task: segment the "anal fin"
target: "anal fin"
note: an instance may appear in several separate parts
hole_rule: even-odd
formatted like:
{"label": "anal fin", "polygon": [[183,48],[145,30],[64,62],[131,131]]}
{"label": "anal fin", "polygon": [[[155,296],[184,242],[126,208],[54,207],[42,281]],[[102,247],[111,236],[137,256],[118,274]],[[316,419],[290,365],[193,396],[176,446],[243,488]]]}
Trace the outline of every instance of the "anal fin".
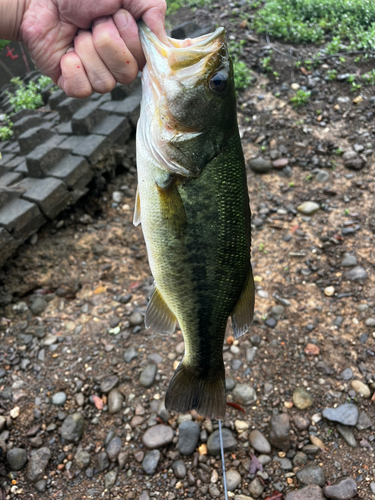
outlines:
{"label": "anal fin", "polygon": [[140,203],[139,188],[137,187],[135,202],[135,206],[134,210],[133,221],[134,226],[138,226],[141,222],[141,210]]}
{"label": "anal fin", "polygon": [[254,306],[255,300],[255,291],[251,263],[250,266],[245,284],[239,299],[231,315],[234,338],[237,339],[248,332],[253,319]]}
{"label": "anal fin", "polygon": [[176,318],[169,308],[165,302],[156,286],[155,287],[150,298],[146,311],[145,316],[145,324],[146,328],[152,328],[156,332],[170,334],[175,331],[177,321]]}

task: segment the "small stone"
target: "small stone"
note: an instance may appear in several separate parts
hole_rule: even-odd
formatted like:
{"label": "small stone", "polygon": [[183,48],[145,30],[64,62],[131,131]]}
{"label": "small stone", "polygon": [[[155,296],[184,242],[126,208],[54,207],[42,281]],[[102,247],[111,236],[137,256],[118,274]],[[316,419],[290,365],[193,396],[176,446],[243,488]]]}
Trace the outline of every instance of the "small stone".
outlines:
{"label": "small stone", "polygon": [[328,408],[324,409],[322,413],[323,417],[331,421],[340,423],[344,425],[355,426],[358,420],[358,408],[354,404],[346,403],[336,408]]}
{"label": "small stone", "polygon": [[249,162],[249,166],[254,172],[261,173],[265,173],[269,172],[272,168],[272,162],[261,157],[256,157],[258,158],[253,159]]}
{"label": "small stone", "polygon": [[301,387],[297,387],[294,391],[293,396],[293,402],[296,407],[301,410],[307,409],[309,407],[313,405],[313,400],[311,396],[305,389]]}
{"label": "small stone", "polygon": [[333,286],[329,286],[324,289],[324,294],[329,297],[333,296],[335,292],[335,288]]}
{"label": "small stone", "polygon": [[320,350],[318,346],[314,344],[310,343],[308,343],[305,348],[304,351],[306,355],[311,356],[317,356],[320,354]]}
{"label": "small stone", "polygon": [[56,405],[57,406],[64,405],[66,401],[67,397],[67,395],[63,392],[56,392],[52,397],[52,404]]}
{"label": "small stone", "polygon": [[316,173],[316,174],[315,178],[317,182],[324,183],[328,181],[330,176],[329,177],[329,173],[322,170],[318,170]]}
{"label": "small stone", "polygon": [[293,417],[293,421],[298,430],[302,431],[307,429],[310,425],[310,420],[306,417],[298,414]]}
{"label": "small stone", "polygon": [[287,493],[285,500],[324,500],[324,496],[320,487],[316,485],[311,485],[301,489],[290,492]]}
{"label": "small stone", "polygon": [[108,410],[110,414],[115,414],[121,411],[123,405],[124,399],[124,397],[121,392],[117,389],[112,389],[109,394],[108,397]]}
{"label": "small stone", "polygon": [[274,461],[275,461],[279,463],[282,470],[288,471],[292,471],[293,469],[293,465],[290,459],[284,457],[280,457],[276,456],[275,458],[274,456]]}
{"label": "small stone", "polygon": [[296,467],[300,467],[304,466],[307,462],[307,455],[304,453],[300,451],[298,452],[297,452],[293,459],[293,465]]}
{"label": "small stone", "polygon": [[148,491],[144,490],[146,491],[143,491],[139,497],[139,500],[150,500],[150,495],[149,497]]}
{"label": "small stone", "polygon": [[271,463],[272,459],[269,455],[262,454],[258,456],[258,460],[263,466],[268,464]]}
{"label": "small stone", "polygon": [[289,164],[289,160],[286,158],[280,158],[273,161],[272,164],[275,169],[281,169],[288,165]]}
{"label": "small stone", "polygon": [[356,428],[359,430],[365,430],[371,427],[372,427],[372,421],[365,411],[362,411],[359,415],[358,421],[356,425]]}
{"label": "small stone", "polygon": [[[220,455],[220,437],[219,430],[215,430],[209,437],[207,441],[207,446],[208,452],[212,455]],[[223,427],[222,431],[223,443],[224,450],[229,451],[234,450],[237,446],[237,442],[232,433],[229,429]]]}
{"label": "small stone", "polygon": [[365,321],[365,325],[371,327],[375,327],[375,318],[367,318]]}
{"label": "small stone", "polygon": [[274,317],[270,317],[265,320],[265,325],[269,327],[270,328],[275,328],[277,324],[277,322]]}
{"label": "small stone", "polygon": [[371,391],[368,385],[359,380],[353,380],[351,384],[354,390],[363,397],[366,398],[370,398],[371,396]]}
{"label": "small stone", "polygon": [[89,465],[91,458],[89,452],[82,450],[81,450],[77,452],[75,456],[75,461],[79,469],[83,469],[85,468]]}
{"label": "small stone", "polygon": [[182,479],[186,477],[186,468],[185,464],[183,460],[178,460],[172,463],[172,468],[177,479]]}
{"label": "small stone", "polygon": [[229,469],[226,473],[226,477],[227,489],[229,491],[234,491],[241,483],[241,476],[237,471],[233,469]]}
{"label": "small stone", "polygon": [[355,256],[350,255],[346,255],[342,261],[341,264],[341,266],[346,267],[353,267],[357,265],[357,260]]}
{"label": "small stone", "polygon": [[249,487],[250,494],[256,499],[260,497],[262,494],[264,490],[264,487],[259,478],[256,478],[250,482]]}
{"label": "small stone", "polygon": [[253,404],[256,400],[256,395],[255,391],[252,387],[245,384],[237,384],[233,390],[233,397],[234,401],[245,406]]}
{"label": "small stone", "polygon": [[118,476],[118,470],[116,469],[114,469],[105,474],[105,488],[106,490],[110,490],[115,484]]}
{"label": "small stone", "polygon": [[157,371],[157,365],[153,363],[149,363],[142,371],[139,380],[140,384],[146,388],[151,387],[155,380],[155,378]]}
{"label": "small stone", "polygon": [[133,326],[143,325],[144,320],[142,314],[137,312],[135,312],[130,315],[129,320],[130,325]]}
{"label": "small stone", "polygon": [[156,469],[161,456],[161,455],[160,451],[155,449],[147,453],[142,463],[142,466],[145,472],[150,475],[154,473]]}
{"label": "small stone", "polygon": [[291,444],[289,435],[290,429],[289,417],[286,413],[282,413],[272,417],[270,423],[270,430],[269,439],[272,445],[281,450],[287,452],[290,448]]}
{"label": "small stone", "polygon": [[75,399],[78,406],[83,406],[84,402],[84,394],[82,393],[78,393],[75,395]]}
{"label": "small stone", "polygon": [[107,394],[108,393],[118,384],[119,380],[119,378],[118,377],[114,375],[115,376],[110,376],[103,379],[100,386],[100,390],[103,394]]}
{"label": "small stone", "polygon": [[47,481],[44,479],[42,479],[38,481],[34,484],[34,486],[38,492],[44,492],[46,488],[47,484]]}
{"label": "small stone", "polygon": [[199,440],[200,429],[199,425],[195,422],[191,421],[185,421],[179,425],[179,439],[177,445],[178,449],[182,455],[190,455],[194,452]]}
{"label": "small stone", "polygon": [[245,421],[241,420],[235,420],[234,425],[237,432],[240,433],[248,429],[249,428],[249,424]]}
{"label": "small stone", "polygon": [[85,426],[85,422],[84,418],[82,414],[77,412],[70,415],[66,417],[61,427],[60,432],[61,438],[70,441],[77,441],[81,438],[84,431]]}
{"label": "small stone", "polygon": [[345,440],[349,446],[353,447],[353,448],[357,446],[357,444],[356,440],[352,431],[349,427],[339,424],[337,424],[337,429],[338,431]]}
{"label": "small stone", "polygon": [[100,452],[97,456],[98,466],[100,473],[109,467],[109,459],[107,453],[103,451],[104,452]]}
{"label": "small stone", "polygon": [[174,435],[173,430],[171,427],[160,424],[148,429],[143,436],[142,440],[145,447],[151,449],[158,448],[164,446],[168,444],[172,441]]}
{"label": "small stone", "polygon": [[112,198],[113,202],[118,203],[120,203],[122,199],[123,195],[124,194],[120,191],[114,191],[112,194]]}
{"label": "small stone", "polygon": [[27,454],[25,449],[21,448],[12,448],[12,449],[8,451],[6,455],[9,466],[12,471],[18,471],[22,469],[25,465],[27,461]]}
{"label": "small stone", "polygon": [[346,381],[350,380],[353,376],[353,372],[351,368],[346,368],[341,374],[342,379],[345,381]]}
{"label": "small stone", "polygon": [[138,356],[138,354],[134,346],[131,346],[125,350],[124,355],[124,359],[126,363],[130,363],[134,358]]}
{"label": "small stone", "polygon": [[27,478],[30,482],[35,482],[41,479],[43,476],[48,463],[51,457],[51,451],[46,447],[42,447],[42,448],[35,450],[31,452],[26,474]]}
{"label": "small stone", "polygon": [[324,470],[319,466],[314,465],[310,465],[303,468],[298,471],[296,475],[298,479],[302,484],[309,485],[313,484],[323,487],[325,484],[325,477]]}
{"label": "small stone", "polygon": [[106,451],[108,455],[109,460],[112,461],[116,461],[117,458],[121,450],[122,443],[121,442],[121,438],[117,437],[114,437],[108,444],[106,448]]}
{"label": "small stone", "polygon": [[252,447],[258,452],[264,454],[269,454],[271,451],[271,446],[267,439],[266,438],[259,430],[252,430],[249,436],[249,442]]}
{"label": "small stone", "polygon": [[317,203],[309,201],[308,201],[301,204],[297,207],[297,210],[304,215],[308,216],[312,215],[320,209],[320,207]]}
{"label": "small stone", "polygon": [[349,477],[344,477],[337,480],[334,484],[327,486],[323,487],[323,492],[326,497],[333,500],[350,500],[357,495],[357,485],[355,480]]}
{"label": "small stone", "polygon": [[368,278],[368,274],[365,269],[360,266],[357,266],[352,269],[348,271],[345,273],[345,277],[347,280],[354,281],[358,281],[360,282],[365,280]]}
{"label": "small stone", "polygon": [[37,297],[33,302],[30,307],[31,312],[36,316],[42,313],[46,308],[48,304],[46,300],[45,299],[41,297]]}

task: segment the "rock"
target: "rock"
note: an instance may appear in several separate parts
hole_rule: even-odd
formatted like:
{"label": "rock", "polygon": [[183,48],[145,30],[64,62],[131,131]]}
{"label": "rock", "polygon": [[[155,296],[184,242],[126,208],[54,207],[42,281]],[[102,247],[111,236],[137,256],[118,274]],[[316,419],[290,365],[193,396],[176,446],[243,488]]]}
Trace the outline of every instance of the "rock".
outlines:
{"label": "rock", "polygon": [[265,325],[269,327],[270,328],[275,328],[277,324],[277,322],[274,318],[270,317],[265,320]]}
{"label": "rock", "polygon": [[43,447],[38,449],[31,452],[30,457],[27,468],[27,474],[26,472],[27,479],[31,482],[35,482],[39,480],[43,477],[45,470],[51,457],[51,452],[47,447]]}
{"label": "rock", "polygon": [[104,378],[101,383],[100,387],[100,391],[105,394],[109,393],[118,383],[119,382],[119,378],[118,377],[114,375],[115,376],[109,376]]}
{"label": "rock", "polygon": [[268,455],[266,455],[262,454],[258,456],[258,460],[263,466],[268,464],[272,462],[272,458]]}
{"label": "rock", "polygon": [[375,318],[367,318],[365,321],[365,325],[370,327],[374,327],[375,325]]}
{"label": "rock", "polygon": [[229,491],[234,491],[241,483],[241,476],[237,471],[233,469],[229,469],[226,473],[226,477],[227,489]]}
{"label": "rock", "polygon": [[48,304],[46,300],[45,299],[41,297],[37,297],[33,302],[30,307],[31,312],[36,316],[42,313],[46,308]]}
{"label": "rock", "polygon": [[358,393],[363,397],[366,398],[370,398],[371,396],[371,391],[368,385],[359,380],[353,380],[351,384],[354,390]]}
{"label": "rock", "polygon": [[322,170],[318,170],[317,169],[315,178],[317,182],[324,183],[328,181],[330,176],[328,172]]}
{"label": "rock", "polygon": [[372,427],[372,421],[365,411],[362,411],[359,415],[358,421],[356,425],[356,428],[359,430],[365,430],[371,427]]}
{"label": "rock", "polygon": [[282,458],[277,456],[275,456],[273,460],[276,462],[278,462],[283,470],[288,471],[294,470],[293,469],[293,465],[290,459],[286,458]]}
{"label": "rock", "polygon": [[56,405],[57,406],[64,405],[66,401],[67,397],[67,395],[63,392],[56,392],[52,397],[52,404]]}
{"label": "rock", "polygon": [[353,404],[345,403],[336,408],[328,408],[324,409],[322,413],[323,417],[331,421],[337,422],[344,425],[355,426],[358,420],[358,408]]}
{"label": "rock", "polygon": [[44,479],[37,481],[34,485],[34,486],[38,492],[44,492],[46,488],[47,484],[47,481]]}
{"label": "rock", "polygon": [[251,496],[255,498],[255,499],[259,498],[262,494],[264,490],[264,487],[259,478],[255,478],[255,479],[251,481],[249,485],[249,489]]}
{"label": "rock", "polygon": [[355,151],[348,151],[344,153],[342,157],[343,161],[345,167],[353,169],[358,170],[362,168],[364,164],[364,161],[362,157],[358,155]]}
{"label": "rock", "polygon": [[293,396],[293,402],[296,407],[301,410],[307,409],[308,407],[312,406],[313,402],[313,400],[311,396],[305,389],[301,387],[297,387],[294,391]]}
{"label": "rock", "polygon": [[282,413],[272,417],[270,423],[270,427],[269,442],[277,448],[285,452],[289,450],[291,445],[290,440],[289,434],[290,428],[289,417],[286,413]]}
{"label": "rock", "polygon": [[186,468],[185,464],[183,460],[178,460],[172,463],[172,468],[177,479],[182,479],[186,477]]}
{"label": "rock", "polygon": [[342,379],[345,381],[346,381],[350,380],[353,376],[353,372],[351,368],[346,368],[341,374]]}
{"label": "rock", "polygon": [[371,482],[370,484],[370,488],[371,492],[375,495],[375,482]]}
{"label": "rock", "polygon": [[314,484],[320,486],[325,486],[325,476],[324,471],[321,467],[314,465],[309,465],[299,470],[296,474],[298,479],[302,484],[309,485]]}
{"label": "rock", "polygon": [[147,453],[144,459],[143,458],[142,466],[145,472],[150,475],[154,473],[156,469],[161,456],[161,455],[160,451],[155,449]]}
{"label": "rock", "polygon": [[271,451],[271,446],[267,439],[266,438],[259,430],[252,430],[249,436],[249,442],[252,447],[258,452],[264,454],[269,454]]}
{"label": "rock", "polygon": [[272,168],[272,162],[261,157],[258,157],[249,161],[249,166],[254,172],[261,173],[265,173],[269,172]]}
{"label": "rock", "polygon": [[155,380],[155,378],[157,371],[157,365],[153,363],[150,363],[143,369],[140,375],[139,381],[142,386],[147,387],[145,388],[151,387]]}
{"label": "rock", "polygon": [[312,215],[320,209],[320,207],[317,203],[309,201],[305,202],[304,202],[297,207],[298,212],[299,212],[304,215],[308,216]]}
{"label": "rock", "polygon": [[174,435],[173,430],[171,427],[160,424],[148,429],[143,436],[142,439],[143,444],[149,449],[159,448],[168,444],[172,441]]}
{"label": "rock", "polygon": [[[215,430],[209,437],[207,441],[207,446],[208,452],[212,455],[220,455],[220,439],[219,430]],[[229,429],[223,427],[222,431],[223,443],[224,450],[229,451],[234,450],[237,446],[237,442],[232,433]]]}
{"label": "rock", "polygon": [[324,496],[320,487],[316,485],[311,485],[298,490],[286,494],[285,500],[324,500]]}
{"label": "rock", "polygon": [[352,269],[346,272],[345,275],[345,279],[352,281],[358,281],[360,282],[365,280],[369,277],[365,269],[360,266],[357,266]]}
{"label": "rock", "polygon": [[138,354],[134,346],[131,346],[125,350],[124,355],[124,359],[126,363],[130,363],[134,358],[138,356]]}
{"label": "rock", "polygon": [[98,466],[100,473],[109,467],[109,460],[108,456],[106,452],[101,452],[97,455]]}
{"label": "rock", "polygon": [[234,500],[253,500],[253,498],[249,496],[241,494],[240,495],[236,495],[234,496]]}
{"label": "rock", "polygon": [[144,490],[146,491],[143,491],[139,497],[139,500],[150,500],[150,495],[149,497],[148,491]]}
{"label": "rock", "polygon": [[9,466],[12,471],[18,471],[22,469],[25,465],[27,461],[27,454],[25,449],[21,448],[13,448],[7,452],[6,456]]}
{"label": "rock", "polygon": [[76,441],[80,440],[84,431],[85,425],[85,421],[83,416],[81,413],[77,412],[66,417],[61,427],[60,432],[61,438],[70,441]]}
{"label": "rock", "polygon": [[105,474],[105,488],[106,490],[110,490],[115,484],[118,476],[118,470],[116,469],[114,469]]}
{"label": "rock", "polygon": [[256,395],[255,390],[251,387],[245,384],[236,384],[235,388],[233,390],[233,397],[234,401],[245,406],[253,404],[256,400]]}
{"label": "rock", "polygon": [[341,266],[346,267],[353,267],[357,265],[357,259],[355,256],[351,255],[346,255],[342,261],[341,264]]}
{"label": "rock", "polygon": [[75,458],[76,463],[79,469],[83,469],[85,468],[89,465],[91,458],[90,453],[84,450],[81,450],[76,453]]}
{"label": "rock", "polygon": [[114,414],[120,412],[122,408],[124,400],[124,397],[121,392],[117,389],[112,389],[109,394],[108,397],[108,410],[110,414]]}
{"label": "rock", "polygon": [[108,455],[109,460],[112,461],[116,461],[117,458],[121,450],[122,443],[121,442],[121,438],[119,437],[114,437],[108,444],[106,448],[106,451]]}
{"label": "rock", "polygon": [[293,417],[293,421],[298,430],[303,431],[301,430],[306,430],[310,425],[310,421],[308,418],[298,414]]}
{"label": "rock", "polygon": [[339,479],[333,484],[328,486],[323,487],[323,492],[326,497],[330,499],[337,500],[350,500],[357,495],[357,485],[355,480],[349,477],[343,477]]}
{"label": "rock", "polygon": [[357,446],[357,444],[356,440],[352,431],[349,427],[339,424],[337,424],[337,429],[338,431],[345,440],[349,446],[353,447],[353,448]]}
{"label": "rock", "polygon": [[288,165],[289,164],[289,160],[286,158],[280,158],[273,161],[272,164],[275,169],[281,169]]}
{"label": "rock", "polygon": [[191,421],[185,421],[179,425],[179,439],[177,445],[178,449],[182,455],[191,455],[195,450],[198,443],[200,433],[200,429],[199,425],[195,422]]}
{"label": "rock", "polygon": [[300,467],[306,464],[307,462],[307,456],[305,453],[298,451],[300,452],[297,452],[293,459],[293,465],[296,467]]}
{"label": "rock", "polygon": [[335,292],[335,288],[333,286],[329,286],[324,289],[324,293],[325,295],[331,297],[329,296],[333,296]]}
{"label": "rock", "polygon": [[144,320],[142,314],[138,312],[135,312],[131,314],[129,318],[130,325],[133,326],[143,325]]}

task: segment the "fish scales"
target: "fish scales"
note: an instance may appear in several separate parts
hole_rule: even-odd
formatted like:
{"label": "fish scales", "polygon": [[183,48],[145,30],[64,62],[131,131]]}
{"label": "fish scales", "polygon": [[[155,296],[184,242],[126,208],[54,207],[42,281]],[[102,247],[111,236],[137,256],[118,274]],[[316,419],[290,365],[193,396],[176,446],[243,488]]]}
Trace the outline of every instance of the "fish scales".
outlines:
{"label": "fish scales", "polygon": [[[166,407],[176,411],[196,410],[205,416],[223,418],[225,413],[225,377],[222,350],[228,317],[232,316],[239,336],[250,326],[254,300],[254,289],[250,261],[250,212],[244,160],[236,121],[234,108],[229,118],[220,143],[212,159],[203,162],[198,172],[188,176],[183,169],[182,173],[165,163],[162,141],[156,154],[149,142],[158,140],[158,128],[153,128],[152,119],[160,117],[155,96],[150,94],[152,66],[149,75],[146,68],[143,82],[144,94],[137,134],[138,197],[138,210],[146,243],[150,265],[155,281],[155,289],[146,312],[146,325],[160,331],[173,331],[177,320],[185,339],[185,355],[171,382],[166,395]],[[206,152],[201,156],[199,149],[204,142],[196,144],[193,139],[191,153],[200,160],[208,156]],[[147,38],[143,35],[142,40],[147,57]],[[162,119],[158,126],[162,128]]]}

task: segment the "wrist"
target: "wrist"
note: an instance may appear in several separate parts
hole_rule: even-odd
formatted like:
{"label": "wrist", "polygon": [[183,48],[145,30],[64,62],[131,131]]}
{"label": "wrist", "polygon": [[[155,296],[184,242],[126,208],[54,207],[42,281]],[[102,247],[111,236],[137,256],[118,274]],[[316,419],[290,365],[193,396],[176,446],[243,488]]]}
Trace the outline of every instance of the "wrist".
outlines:
{"label": "wrist", "polygon": [[26,4],[28,0],[0,0],[0,38],[8,40],[20,40],[20,29],[24,13],[26,9]]}

